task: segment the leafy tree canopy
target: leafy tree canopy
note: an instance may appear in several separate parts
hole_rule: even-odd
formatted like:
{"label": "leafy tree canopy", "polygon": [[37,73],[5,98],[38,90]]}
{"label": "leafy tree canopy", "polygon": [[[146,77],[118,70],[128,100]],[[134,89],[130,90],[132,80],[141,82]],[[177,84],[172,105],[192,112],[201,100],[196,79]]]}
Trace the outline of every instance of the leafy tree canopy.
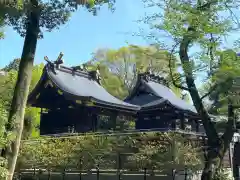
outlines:
{"label": "leafy tree canopy", "polygon": [[3,29],[4,21],[2,17],[0,17],[0,39],[4,38],[4,34]]}
{"label": "leafy tree canopy", "polygon": [[[13,95],[14,88],[17,78],[17,74],[19,59],[16,59],[13,61],[8,65],[4,68],[8,73],[4,78],[4,79],[0,84],[0,94],[1,100],[0,98],[1,103],[3,106],[1,108],[8,112],[10,107],[11,100]],[[40,122],[40,113],[39,115],[40,110],[37,108],[26,107],[25,124],[24,138],[26,138],[30,136],[38,136],[38,129]],[[31,83],[30,90],[34,90],[33,89],[39,80],[41,76],[44,65],[45,64],[40,64],[35,66],[34,66],[33,70]]]}
{"label": "leafy tree canopy", "polygon": [[6,72],[10,72],[12,70],[18,71],[20,62],[21,59],[17,58],[18,59],[15,59],[12,61],[6,66],[2,69],[2,70]]}
{"label": "leafy tree canopy", "polygon": [[[119,87],[123,88],[124,92],[122,95],[127,95],[132,89],[135,85],[137,78],[138,73],[142,73],[147,71],[151,68],[152,73],[166,78],[169,82],[173,91],[179,96],[181,96],[181,90],[173,86],[171,79],[169,75],[170,74],[169,69],[170,53],[166,50],[161,50],[158,46],[154,45],[144,47],[133,45],[122,47],[118,49],[99,49],[94,53],[91,61],[89,62],[92,64],[101,64],[101,66],[106,66],[103,68],[113,74],[112,75],[111,78],[114,77],[119,79],[117,80],[122,82],[117,86],[115,83],[115,87]],[[179,76],[177,69],[177,65],[176,61],[172,61],[172,71],[175,78]],[[106,86],[107,89],[110,88]],[[177,80],[180,81],[180,78]],[[104,81],[106,80],[104,77]]]}
{"label": "leafy tree canopy", "polygon": [[[231,87],[232,80],[239,72],[239,65],[236,64],[236,54],[231,50],[226,49],[223,53],[224,40],[229,34],[239,29],[239,24],[236,14],[239,9],[239,2],[231,0],[202,1],[200,0],[195,1],[175,0],[160,1],[154,0],[144,0],[148,8],[154,8],[155,13],[150,13],[145,16],[142,22],[147,23],[153,31],[153,40],[160,42],[162,37],[166,35],[169,37],[167,46],[173,53],[179,56],[184,84],[175,83],[176,86],[189,92],[198,113],[201,118],[208,140],[209,151],[207,152],[205,165],[202,176],[202,180],[209,180],[216,177],[221,167],[224,155],[229,146],[235,131],[234,124],[234,110],[232,102],[228,101],[228,120],[223,135],[219,135],[207,111],[207,106],[203,103],[203,99],[209,96],[213,92],[222,87],[223,91],[219,95],[223,95],[225,90]],[[201,96],[196,79],[203,76],[207,77],[201,82],[208,83],[207,92]],[[192,50],[197,50],[197,53],[192,53]]]}

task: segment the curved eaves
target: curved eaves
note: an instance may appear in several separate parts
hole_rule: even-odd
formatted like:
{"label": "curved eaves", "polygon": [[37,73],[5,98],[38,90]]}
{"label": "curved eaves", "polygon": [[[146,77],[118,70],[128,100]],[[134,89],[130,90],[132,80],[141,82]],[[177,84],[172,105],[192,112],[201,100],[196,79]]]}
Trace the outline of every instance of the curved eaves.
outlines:
{"label": "curved eaves", "polygon": [[39,81],[38,81],[33,90],[29,93],[28,98],[27,104],[30,105],[34,103],[32,102],[36,100],[36,96],[40,93],[42,88],[46,82],[47,80],[47,78],[46,67],[44,67],[42,74]]}
{"label": "curved eaves", "polygon": [[94,80],[78,75],[71,75],[73,74],[66,72],[60,70],[62,69],[55,69],[55,73],[49,68],[47,68],[47,72],[49,79],[53,82],[55,86],[65,93],[72,96],[80,98],[90,98],[94,99],[97,103],[106,105],[119,107],[124,109],[139,110],[139,107],[122,101],[116,98],[110,94],[101,86]]}
{"label": "curved eaves", "polygon": [[190,111],[192,113],[197,114],[197,112],[194,106],[189,104],[183,100],[179,98],[167,87],[157,83],[149,81],[145,84],[153,91],[156,96],[166,99],[171,105],[179,109],[186,111]]}

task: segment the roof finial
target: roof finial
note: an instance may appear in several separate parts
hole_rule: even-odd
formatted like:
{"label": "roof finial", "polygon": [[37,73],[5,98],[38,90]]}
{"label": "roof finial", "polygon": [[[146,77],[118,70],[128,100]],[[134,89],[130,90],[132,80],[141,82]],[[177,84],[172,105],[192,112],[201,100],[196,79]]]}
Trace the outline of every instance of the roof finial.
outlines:
{"label": "roof finial", "polygon": [[87,71],[87,66],[84,62],[84,64],[82,64],[82,67],[83,71]]}
{"label": "roof finial", "polygon": [[46,61],[50,64],[52,64],[52,63],[47,56],[44,56],[44,60]]}
{"label": "roof finial", "polygon": [[62,58],[64,54],[61,52],[60,52],[59,56],[57,58],[54,62],[54,64],[59,65],[64,63],[63,59]]}
{"label": "roof finial", "polygon": [[87,72],[87,68],[86,64],[82,64],[78,66],[74,66],[72,67],[73,71],[78,71],[76,70],[83,71]]}
{"label": "roof finial", "polygon": [[134,77],[137,73],[137,71],[136,64],[134,64],[133,67],[133,71]]}
{"label": "roof finial", "polygon": [[97,65],[96,74],[96,79],[99,84],[101,84],[101,78],[100,69],[100,65]]}
{"label": "roof finial", "polygon": [[187,93],[186,92],[182,92],[181,95],[182,95],[181,99],[184,100],[186,99],[187,95]]}
{"label": "roof finial", "polygon": [[147,70],[149,74],[150,74],[154,73],[152,71],[152,60],[150,60],[149,65]]}

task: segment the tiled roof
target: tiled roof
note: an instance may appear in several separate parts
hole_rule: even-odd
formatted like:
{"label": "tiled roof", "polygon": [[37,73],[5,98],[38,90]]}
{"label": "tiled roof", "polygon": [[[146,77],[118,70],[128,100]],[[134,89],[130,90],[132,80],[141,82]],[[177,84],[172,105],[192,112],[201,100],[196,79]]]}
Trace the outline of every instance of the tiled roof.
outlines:
{"label": "tiled roof", "polygon": [[[48,64],[47,64],[44,71],[41,79],[47,78],[49,80],[60,90],[65,94],[72,97],[73,100],[77,98],[79,99],[83,98],[84,99],[89,98],[95,101],[97,104],[107,106],[118,107],[124,109],[135,110],[139,110],[140,108],[139,106],[130,104],[123,101],[113,96],[109,93],[91,76],[90,72],[84,71],[77,71],[72,69],[74,68],[69,68],[62,66],[58,68],[53,68]],[[34,88],[33,92],[39,90],[35,89]],[[37,84],[36,89],[38,86]]]}

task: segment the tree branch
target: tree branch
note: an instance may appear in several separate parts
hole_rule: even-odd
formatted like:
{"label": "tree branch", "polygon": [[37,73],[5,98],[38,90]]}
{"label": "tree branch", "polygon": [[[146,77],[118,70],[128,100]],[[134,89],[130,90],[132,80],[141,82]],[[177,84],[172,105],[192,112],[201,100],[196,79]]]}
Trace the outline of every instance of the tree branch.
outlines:
{"label": "tree branch", "polygon": [[206,3],[202,5],[198,5],[198,7],[196,9],[200,11],[204,11],[209,10],[211,6],[218,3],[218,0],[211,0]]}
{"label": "tree branch", "polygon": [[[226,81],[227,82],[231,80],[231,78],[226,78],[228,79],[219,82],[215,84],[210,88],[208,92],[201,97],[201,100],[210,95],[211,95],[212,92],[216,90],[218,89],[216,88],[226,85]],[[219,93],[219,90],[218,91]]]}
{"label": "tree branch", "polygon": [[232,19],[238,26],[239,27],[240,27],[240,23],[237,16],[231,9],[227,4],[226,1],[224,4],[225,6],[229,11],[232,17]]}
{"label": "tree branch", "polygon": [[216,84],[212,86],[208,92],[201,97],[201,101],[202,100],[208,96],[211,95],[212,92],[216,90],[219,85],[220,84]]}
{"label": "tree branch", "polygon": [[227,126],[226,126],[224,134],[221,137],[221,138],[223,145],[222,143],[223,149],[221,153],[220,151],[220,156],[222,156],[223,157],[228,147],[232,140],[232,138],[236,129],[235,122],[234,112],[234,108],[231,101],[229,99],[228,110],[228,117]]}
{"label": "tree branch", "polygon": [[172,59],[173,53],[175,49],[178,45],[180,43],[176,43],[173,47],[170,54],[169,63],[169,67],[170,75],[172,82],[174,86],[183,90],[189,91],[189,88],[182,86],[177,84],[173,76],[172,67]]}
{"label": "tree branch", "polygon": [[211,44],[210,44],[209,50],[210,60],[210,73],[208,74],[211,74],[212,70],[212,64],[214,60],[213,51],[213,44],[211,43],[214,43],[215,42],[213,36],[212,32],[211,34],[210,32],[210,40],[209,40]]}
{"label": "tree branch", "polygon": [[[201,117],[206,134],[208,137],[208,143],[212,145],[217,145],[218,141],[219,138],[213,123],[212,122],[203,104],[199,94],[193,77],[192,68],[184,66],[183,67],[183,68],[185,75],[187,85],[195,107],[197,111]],[[197,33],[195,27],[189,27],[187,33],[184,35],[182,40],[180,44],[180,50],[179,52],[180,58],[182,65],[189,64],[190,64],[190,60],[188,54],[188,50],[190,43],[194,40],[193,33]]]}

